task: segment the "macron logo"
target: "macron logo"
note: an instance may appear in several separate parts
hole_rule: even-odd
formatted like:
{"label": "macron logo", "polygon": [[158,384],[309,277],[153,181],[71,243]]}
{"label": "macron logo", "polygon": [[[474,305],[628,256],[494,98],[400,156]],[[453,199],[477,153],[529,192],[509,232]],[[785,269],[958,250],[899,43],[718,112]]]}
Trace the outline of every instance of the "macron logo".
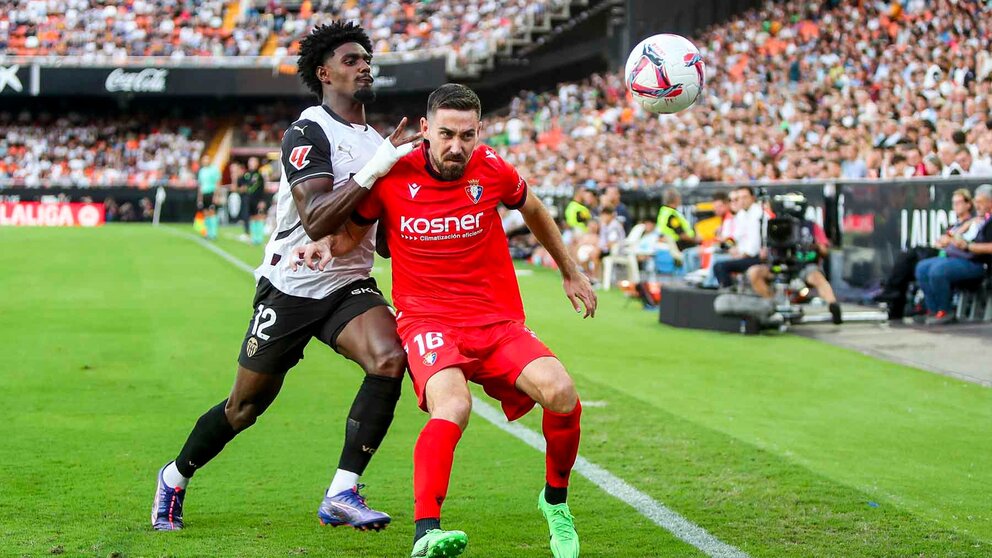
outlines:
{"label": "macron logo", "polygon": [[411,199],[414,199],[419,191],[421,187],[422,186],[415,184],[417,183],[410,183],[412,184],[408,184],[409,191],[410,193]]}

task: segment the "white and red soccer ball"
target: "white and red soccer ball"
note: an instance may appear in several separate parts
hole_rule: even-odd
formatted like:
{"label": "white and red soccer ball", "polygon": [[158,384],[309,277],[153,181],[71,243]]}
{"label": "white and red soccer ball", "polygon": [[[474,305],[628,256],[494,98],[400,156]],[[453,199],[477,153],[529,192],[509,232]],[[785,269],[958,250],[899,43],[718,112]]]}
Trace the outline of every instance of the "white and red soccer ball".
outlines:
{"label": "white and red soccer ball", "polygon": [[705,76],[705,67],[698,49],[687,39],[681,36],[672,34],[658,34],[643,40],[631,52],[625,65],[625,82],[635,101],[648,111],[655,113],[675,113],[686,109],[693,105],[699,97],[704,86]]}

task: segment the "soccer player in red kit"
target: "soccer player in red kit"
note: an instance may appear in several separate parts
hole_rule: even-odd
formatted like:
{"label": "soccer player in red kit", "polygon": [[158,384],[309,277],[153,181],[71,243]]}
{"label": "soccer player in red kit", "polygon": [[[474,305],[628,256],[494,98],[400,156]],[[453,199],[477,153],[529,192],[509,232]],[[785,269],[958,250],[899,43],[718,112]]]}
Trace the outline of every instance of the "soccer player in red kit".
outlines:
{"label": "soccer player in red kit", "polygon": [[479,144],[481,103],[471,88],[448,83],[429,95],[427,118],[421,119],[423,145],[398,161],[389,173],[380,178],[358,206],[346,230],[297,251],[296,258],[314,266],[347,252],[376,220],[382,226],[393,261],[393,300],[397,310],[398,331],[408,355],[409,368],[420,406],[431,415],[414,448],[415,541],[411,557],[447,557],[460,555],[468,541],[464,532],[440,529],[441,507],[447,492],[455,448],[468,422],[473,402],[466,381],[478,382],[489,395],[500,401],[507,420],[516,420],[531,410],[536,402],[544,408],[543,432],[547,442],[546,484],[537,501],[549,524],[552,554],[557,558],[576,558],[579,554],[579,541],[566,500],[568,481],[579,446],[581,405],[571,378],[555,355],[527,328],[515,272],[497,211],[498,204],[520,210],[528,227],[559,264],[566,293],[576,311],[592,317],[596,307],[596,296],[589,282],[568,255],[555,222],[515,169],[487,146]]}

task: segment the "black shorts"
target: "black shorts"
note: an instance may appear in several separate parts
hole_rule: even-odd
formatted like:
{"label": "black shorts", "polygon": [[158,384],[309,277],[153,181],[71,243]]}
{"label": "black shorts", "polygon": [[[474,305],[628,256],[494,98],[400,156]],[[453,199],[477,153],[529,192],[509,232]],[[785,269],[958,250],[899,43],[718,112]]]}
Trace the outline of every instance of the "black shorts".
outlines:
{"label": "black shorts", "polygon": [[275,288],[264,276],[258,282],[253,305],[254,310],[241,349],[238,361],[241,366],[255,372],[275,374],[284,374],[302,359],[304,350],[311,338],[315,337],[337,351],[336,340],[341,331],[352,319],[377,306],[388,306],[374,279],[370,278],[356,281],[338,289],[322,300],[288,295]]}

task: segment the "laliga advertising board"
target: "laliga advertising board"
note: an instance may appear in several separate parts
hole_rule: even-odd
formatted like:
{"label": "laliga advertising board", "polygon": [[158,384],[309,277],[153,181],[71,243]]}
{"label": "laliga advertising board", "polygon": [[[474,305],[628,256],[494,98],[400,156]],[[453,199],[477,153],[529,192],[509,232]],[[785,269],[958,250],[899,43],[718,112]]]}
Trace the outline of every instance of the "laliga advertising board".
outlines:
{"label": "laliga advertising board", "polygon": [[0,226],[86,227],[102,226],[105,222],[102,204],[90,203],[52,203],[30,202],[0,202]]}

